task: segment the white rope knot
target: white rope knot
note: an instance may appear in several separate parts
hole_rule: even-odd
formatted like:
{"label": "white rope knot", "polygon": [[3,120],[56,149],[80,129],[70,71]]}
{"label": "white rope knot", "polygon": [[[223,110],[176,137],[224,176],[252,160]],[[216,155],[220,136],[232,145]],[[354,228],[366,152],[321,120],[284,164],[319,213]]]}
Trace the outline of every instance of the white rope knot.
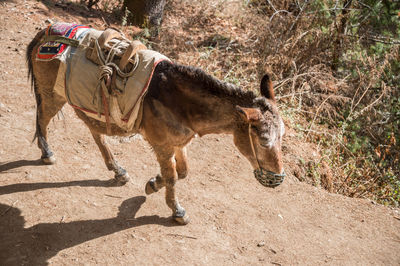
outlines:
{"label": "white rope knot", "polygon": [[99,66],[99,80],[108,79],[106,78],[111,78],[112,74],[113,74],[113,70],[112,66],[111,66],[107,64]]}

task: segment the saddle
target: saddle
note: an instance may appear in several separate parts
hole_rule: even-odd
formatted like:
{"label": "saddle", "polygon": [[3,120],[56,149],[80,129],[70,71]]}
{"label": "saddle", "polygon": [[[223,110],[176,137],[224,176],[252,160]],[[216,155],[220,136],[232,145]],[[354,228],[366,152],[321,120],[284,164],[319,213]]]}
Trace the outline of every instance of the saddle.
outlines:
{"label": "saddle", "polygon": [[122,46],[125,50],[118,49],[115,51],[117,56],[120,57],[118,66],[120,70],[124,71],[129,62],[135,55],[139,50],[144,50],[148,48],[138,40],[133,41],[129,41],[122,33],[112,28],[108,28],[97,39],[91,38],[89,46],[87,50],[86,57],[93,62],[99,65],[105,64],[103,55],[105,54],[104,52],[108,53],[112,52],[112,50],[118,42],[118,41],[123,42],[122,41],[126,42],[129,46]]}
{"label": "saddle", "polygon": [[[155,68],[159,62],[166,60],[171,61],[167,57],[155,51],[149,50],[140,41],[130,41],[119,31],[111,28],[101,31],[81,25],[62,23],[56,23],[48,27],[46,34],[42,42],[50,47],[43,51],[43,56],[49,56],[43,59],[38,56],[37,60],[57,60],[61,62],[56,81],[54,86],[56,93],[65,98],[72,107],[80,110],[90,117],[106,124],[107,134],[111,134],[111,122],[127,132],[140,128],[142,113],[142,104]],[[52,49],[54,45],[58,46]]]}
{"label": "saddle", "polygon": [[125,79],[131,76],[137,65],[137,60],[135,60],[135,56],[139,50],[145,50],[148,48],[138,40],[130,41],[118,31],[112,28],[108,28],[97,38],[90,39],[89,46],[86,51],[86,55],[87,59],[100,66],[101,70],[100,72],[101,98],[106,120],[107,133],[111,135],[110,116],[119,124],[123,117],[118,107],[116,94],[124,92],[118,87],[117,79]]}

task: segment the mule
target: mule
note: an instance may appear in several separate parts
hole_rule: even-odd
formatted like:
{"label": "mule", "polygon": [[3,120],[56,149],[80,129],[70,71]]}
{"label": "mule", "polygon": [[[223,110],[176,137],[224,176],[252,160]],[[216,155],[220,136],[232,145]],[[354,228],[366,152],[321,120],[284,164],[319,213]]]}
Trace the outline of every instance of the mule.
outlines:
{"label": "mule", "polygon": [[[115,173],[115,179],[121,183],[127,182],[129,177],[125,169],[116,162],[105,140],[105,135],[116,135],[123,136],[140,133],[153,149],[159,163],[161,174],[149,180],[145,187],[146,194],[155,193],[165,186],[165,195],[166,203],[171,210],[173,218],[180,224],[186,224],[189,220],[185,210],[180,204],[175,192],[175,184],[178,179],[184,179],[188,172],[186,147],[196,135],[201,136],[208,134],[232,134],[235,146],[247,159],[253,167],[255,176],[260,183],[268,187],[274,187],[282,183],[284,175],[281,146],[284,130],[284,124],[279,114],[271,81],[267,74],[262,78],[259,90],[261,96],[257,97],[254,92],[243,90],[231,84],[223,82],[195,67],[182,65],[163,60],[156,67],[143,102],[143,110],[142,119],[139,129],[134,131],[126,131],[112,123],[109,132],[105,123],[88,116],[79,109],[74,109],[77,115],[88,127],[104,159],[107,168]],[[55,157],[48,143],[47,136],[47,129],[49,122],[61,109],[67,100],[53,91],[60,63],[56,60],[48,61],[36,61],[35,56],[45,31],[41,30],[28,45],[26,57],[28,66],[28,75],[31,79],[37,104],[36,127],[36,135],[42,154],[41,160],[46,164],[55,164]]]}

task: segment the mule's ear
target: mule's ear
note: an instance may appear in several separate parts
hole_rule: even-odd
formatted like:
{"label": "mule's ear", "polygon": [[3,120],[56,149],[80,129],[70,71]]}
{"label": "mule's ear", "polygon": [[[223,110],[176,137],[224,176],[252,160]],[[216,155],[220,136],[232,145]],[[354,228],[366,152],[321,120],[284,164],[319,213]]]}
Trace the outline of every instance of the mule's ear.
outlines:
{"label": "mule's ear", "polygon": [[259,122],[262,116],[261,111],[255,108],[245,108],[238,106],[236,106],[236,109],[240,115],[246,122],[250,123]]}
{"label": "mule's ear", "polygon": [[262,96],[275,102],[275,96],[273,88],[272,83],[268,74],[265,74],[261,81],[260,88],[260,92]]}

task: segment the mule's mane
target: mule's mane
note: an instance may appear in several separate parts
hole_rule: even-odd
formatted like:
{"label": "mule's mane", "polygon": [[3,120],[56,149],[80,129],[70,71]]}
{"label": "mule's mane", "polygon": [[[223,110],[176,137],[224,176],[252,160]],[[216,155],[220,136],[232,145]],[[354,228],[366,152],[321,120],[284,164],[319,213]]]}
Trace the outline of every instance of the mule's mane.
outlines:
{"label": "mule's mane", "polygon": [[193,82],[198,86],[194,86],[190,89],[198,90],[201,92],[222,98],[227,99],[236,105],[239,105],[243,107],[259,107],[262,109],[270,109],[269,104],[265,99],[261,97],[257,98],[256,94],[253,91],[240,89],[239,87],[227,82],[223,82],[219,80],[213,76],[208,74],[201,69],[196,67],[177,64],[171,64],[171,66],[176,73],[180,74],[181,78],[188,82]]}

